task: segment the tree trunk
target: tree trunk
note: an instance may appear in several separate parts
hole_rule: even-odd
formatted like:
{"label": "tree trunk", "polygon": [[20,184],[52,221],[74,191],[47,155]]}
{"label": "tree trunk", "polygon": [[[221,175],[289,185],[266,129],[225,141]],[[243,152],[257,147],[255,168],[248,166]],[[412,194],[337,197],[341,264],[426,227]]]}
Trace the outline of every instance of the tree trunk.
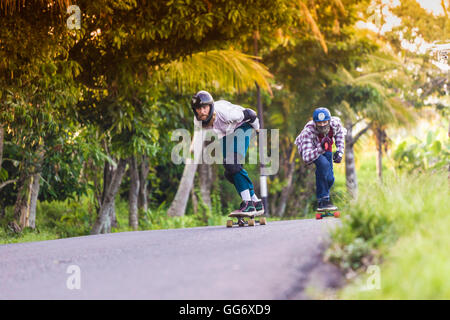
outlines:
{"label": "tree trunk", "polygon": [[29,216],[29,208],[33,176],[27,177],[24,172],[19,179],[19,187],[14,209],[14,216],[16,221],[18,221],[19,231],[28,226]]}
{"label": "tree trunk", "polygon": [[347,190],[349,194],[352,198],[356,199],[358,194],[358,188],[356,170],[355,163],[354,146],[355,140],[354,142],[353,137],[352,128],[353,126],[350,120],[347,120],[345,124],[346,130],[347,128],[347,133],[345,139],[345,164],[346,184]]}
{"label": "tree trunk", "polygon": [[178,189],[174,199],[171,204],[167,212],[168,216],[184,216],[186,208],[190,193],[193,186],[194,180],[202,150],[202,144],[203,140],[202,133],[195,131],[194,134],[192,146],[194,151],[194,159],[188,158],[186,160],[184,169],[182,177],[180,181]]}
{"label": "tree trunk", "polygon": [[190,192],[193,186],[194,179],[198,164],[192,163],[191,159],[187,159],[183,173],[177,192],[173,201],[167,213],[170,216],[184,216]]}
{"label": "tree trunk", "polygon": [[40,144],[37,151],[37,163],[29,169],[34,173],[29,173],[26,168],[23,170],[19,179],[19,188],[15,205],[14,212],[15,219],[19,221],[18,225],[21,231],[26,227],[35,228],[36,212],[36,208],[40,185],[41,171],[45,153],[44,146]]}
{"label": "tree trunk", "polygon": [[112,164],[111,164],[107,161],[105,161],[103,176],[103,189],[101,199],[101,203],[98,204],[101,206],[105,198],[108,187],[110,185],[114,172],[114,168]]}
{"label": "tree trunk", "polygon": [[194,188],[191,188],[190,194],[191,196],[192,205],[194,214],[197,214],[198,210],[198,202],[197,195],[195,193]]}
{"label": "tree trunk", "polygon": [[138,230],[138,206],[139,188],[140,184],[139,177],[139,173],[137,160],[135,156],[130,157],[130,165],[129,169],[130,175],[130,179],[129,202],[129,224],[134,230]]}
{"label": "tree trunk", "polygon": [[280,198],[278,207],[276,213],[278,216],[283,217],[285,213],[289,196],[291,193],[293,185],[293,178],[295,170],[295,155],[297,148],[298,147],[294,146],[291,152],[291,154],[287,170],[287,184],[282,190]]}
{"label": "tree trunk", "polygon": [[113,172],[110,183],[105,185],[104,186],[104,195],[97,219],[91,231],[91,234],[108,233],[110,232],[115,211],[115,198],[117,194],[125,172],[127,161],[128,160],[122,159],[118,163],[117,168],[112,170]]}
{"label": "tree trunk", "polygon": [[285,213],[287,202],[291,193],[292,188],[293,184],[292,182],[295,169],[295,162],[289,163],[287,179],[287,184],[282,190],[281,196],[279,201],[279,205],[277,210],[276,212],[278,216],[283,217]]}
{"label": "tree trunk", "polygon": [[199,177],[200,193],[202,200],[210,209],[212,209],[211,196],[211,191],[213,182],[212,175],[212,166],[208,164],[199,164],[198,169],[199,174],[198,177]]}
{"label": "tree trunk", "polygon": [[40,180],[41,176],[39,172],[26,177],[24,177],[18,181],[24,181],[19,188],[18,195],[16,201],[14,210],[15,218],[18,222],[21,231],[26,227],[35,228],[36,212],[36,208],[37,202],[40,186]]}
{"label": "tree trunk", "polygon": [[[99,208],[98,212],[100,212],[100,208],[101,208],[104,202],[108,188],[110,185],[114,175],[115,170],[113,166],[110,162],[106,161],[105,162],[103,180],[103,189],[102,194],[101,201],[99,201]],[[118,226],[115,209],[114,205],[110,210],[111,222],[111,226],[117,228]]]}
{"label": "tree trunk", "polygon": [[0,170],[2,166],[3,151],[4,141],[4,130],[3,126],[0,125]]}
{"label": "tree trunk", "polygon": [[138,207],[139,209],[144,211],[144,212],[148,210],[148,185],[149,163],[149,159],[147,156],[143,156],[142,161],[140,165],[139,176],[140,183],[139,184],[139,192]]}
{"label": "tree trunk", "polygon": [[379,180],[382,184],[383,180],[382,174],[383,176],[382,167],[383,146],[384,142],[384,132],[382,129],[378,128],[376,130],[376,138],[377,156],[377,160],[376,164],[377,172]]}
{"label": "tree trunk", "polygon": [[31,186],[30,205],[30,210],[28,223],[31,228],[35,229],[36,213],[36,209],[40,186],[41,173],[37,173],[33,175],[33,182]]}

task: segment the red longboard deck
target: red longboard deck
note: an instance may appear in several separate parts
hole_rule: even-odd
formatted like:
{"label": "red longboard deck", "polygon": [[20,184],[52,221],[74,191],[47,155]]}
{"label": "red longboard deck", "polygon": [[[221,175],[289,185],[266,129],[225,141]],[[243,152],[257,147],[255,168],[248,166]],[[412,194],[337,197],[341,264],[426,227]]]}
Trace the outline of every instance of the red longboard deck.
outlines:
{"label": "red longboard deck", "polygon": [[340,212],[338,211],[332,211],[334,210],[329,211],[325,210],[327,211],[323,211],[316,213],[316,220],[318,220],[322,219],[326,217],[332,217],[339,218],[340,216]]}

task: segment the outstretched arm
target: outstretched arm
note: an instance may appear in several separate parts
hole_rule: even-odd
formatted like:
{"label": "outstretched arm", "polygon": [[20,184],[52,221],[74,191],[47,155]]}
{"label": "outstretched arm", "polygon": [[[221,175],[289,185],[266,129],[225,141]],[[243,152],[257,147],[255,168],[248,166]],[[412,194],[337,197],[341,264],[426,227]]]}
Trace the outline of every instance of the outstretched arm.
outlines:
{"label": "outstretched arm", "polygon": [[345,140],[346,130],[339,121],[339,125],[334,137],[337,151],[341,152],[342,154],[344,153],[345,145]]}

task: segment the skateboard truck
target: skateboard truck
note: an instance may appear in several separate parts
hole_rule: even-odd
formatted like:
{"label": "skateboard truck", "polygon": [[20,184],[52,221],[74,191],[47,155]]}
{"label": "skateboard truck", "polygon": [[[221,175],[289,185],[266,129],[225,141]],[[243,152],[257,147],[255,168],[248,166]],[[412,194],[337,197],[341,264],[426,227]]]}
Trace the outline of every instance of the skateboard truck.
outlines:
{"label": "skateboard truck", "polygon": [[[255,226],[257,222],[261,225],[266,225],[267,221],[265,217],[260,217],[258,221],[257,219],[256,221],[255,216],[241,215],[233,215],[235,216],[231,216],[231,218],[237,218],[237,222],[232,221],[234,220],[227,220],[227,222],[226,226],[229,228],[233,226],[234,225],[238,225],[239,227],[248,226]],[[248,217],[248,220],[244,219]]]}

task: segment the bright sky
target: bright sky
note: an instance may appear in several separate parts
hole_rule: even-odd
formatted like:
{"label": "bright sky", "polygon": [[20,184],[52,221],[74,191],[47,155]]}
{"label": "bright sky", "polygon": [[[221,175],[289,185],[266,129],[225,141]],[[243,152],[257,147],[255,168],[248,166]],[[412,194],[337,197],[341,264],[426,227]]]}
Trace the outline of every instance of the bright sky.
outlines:
{"label": "bright sky", "polygon": [[436,15],[444,14],[443,8],[442,8],[441,4],[441,0],[416,0],[422,7],[430,12],[434,13]]}
{"label": "bright sky", "polygon": [[[387,5],[384,9],[383,12],[386,18],[386,22],[382,29],[382,33],[391,29],[395,26],[399,25],[401,20],[394,16],[393,16],[388,7],[394,7],[400,4],[401,0],[382,0],[383,3]],[[444,11],[441,5],[441,0],[416,0],[424,9],[433,14],[438,15],[444,14]],[[367,28],[376,30],[375,24],[368,23],[366,26]],[[374,3],[372,3],[367,10],[369,12],[374,11],[375,7]],[[375,23],[375,20],[371,21]]]}
{"label": "bright sky", "polygon": [[[383,10],[383,14],[386,18],[386,21],[381,30],[382,35],[385,32],[390,30],[394,27],[400,25],[401,20],[395,16],[390,12],[389,7],[394,7],[399,5],[401,0],[382,0],[383,3],[387,5]],[[402,45],[403,47],[412,51],[417,51],[421,53],[425,53],[433,47],[433,44],[426,43],[422,38],[417,37],[415,43],[410,43],[406,41],[402,41]],[[441,5],[441,0],[416,0],[422,7],[431,13],[438,15],[444,14],[444,11]],[[374,18],[369,18],[369,22],[365,23],[361,21],[357,23],[357,26],[370,29],[378,33],[378,29],[376,26],[377,20]],[[439,63],[438,67],[444,70],[449,70],[449,64],[441,64]],[[376,7],[373,2],[367,9],[369,13],[374,11]],[[448,39],[441,39],[444,40],[450,40]],[[377,15],[372,15],[374,17]]]}

